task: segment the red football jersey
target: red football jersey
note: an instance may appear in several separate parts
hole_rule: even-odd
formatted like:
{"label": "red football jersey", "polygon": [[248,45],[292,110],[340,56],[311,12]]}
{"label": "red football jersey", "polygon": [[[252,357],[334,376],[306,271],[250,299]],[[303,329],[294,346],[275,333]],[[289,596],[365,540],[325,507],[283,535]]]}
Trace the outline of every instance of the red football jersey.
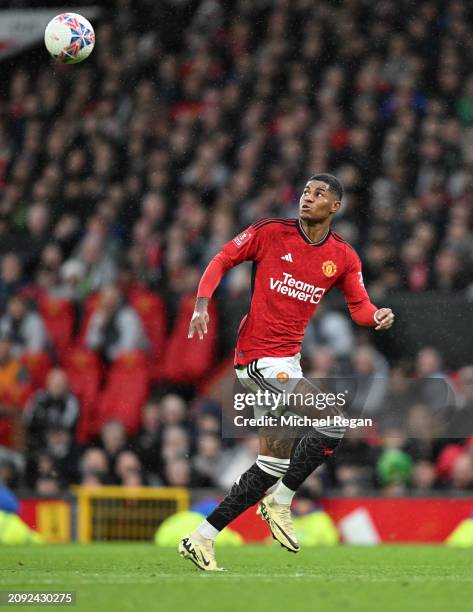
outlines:
{"label": "red football jersey", "polygon": [[[235,365],[245,365],[256,359],[267,357],[285,357],[294,355],[299,352],[306,327],[321,300],[335,286],[342,290],[352,317],[358,324],[375,327],[374,314],[377,308],[371,303],[363,283],[360,259],[352,247],[336,233],[329,231],[324,239],[315,243],[308,238],[301,227],[298,219],[264,219],[251,226],[225,245],[216,257],[223,272],[244,261],[254,261],[250,310],[240,324],[235,357]],[[204,274],[199,289],[198,297],[209,297],[213,290],[211,275],[212,262],[207,270],[209,277],[207,283]]]}

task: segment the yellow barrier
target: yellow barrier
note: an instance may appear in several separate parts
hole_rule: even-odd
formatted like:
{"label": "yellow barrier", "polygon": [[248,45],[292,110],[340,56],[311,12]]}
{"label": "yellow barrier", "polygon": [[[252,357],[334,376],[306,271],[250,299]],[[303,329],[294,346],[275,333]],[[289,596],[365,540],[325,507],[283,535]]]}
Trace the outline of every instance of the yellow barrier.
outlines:
{"label": "yellow barrier", "polygon": [[166,518],[178,512],[187,510],[189,506],[189,494],[187,489],[175,487],[146,487],[126,488],[118,486],[79,486],[72,489],[77,498],[78,504],[78,526],[77,533],[79,541],[85,543],[93,541],[113,541],[128,540],[149,541],[153,539],[156,530]]}
{"label": "yellow barrier", "polygon": [[37,528],[44,540],[49,543],[61,543],[70,542],[71,538],[70,528],[71,522],[70,502],[59,500],[57,501],[40,501],[37,506]]}

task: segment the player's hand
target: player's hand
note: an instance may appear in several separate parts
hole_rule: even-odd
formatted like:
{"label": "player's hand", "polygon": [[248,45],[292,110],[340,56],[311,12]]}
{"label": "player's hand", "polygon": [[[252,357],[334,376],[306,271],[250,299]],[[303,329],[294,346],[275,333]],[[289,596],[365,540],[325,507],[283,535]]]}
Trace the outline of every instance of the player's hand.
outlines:
{"label": "player's hand", "polygon": [[195,332],[197,332],[200,340],[202,340],[207,332],[209,317],[207,310],[208,298],[199,298],[197,300],[195,309],[192,317],[190,323],[189,327],[188,338],[193,338]]}
{"label": "player's hand", "polygon": [[207,332],[207,327],[209,320],[209,316],[207,312],[201,313],[195,311],[191,319],[189,327],[188,338],[193,338],[195,331],[198,335],[200,340],[202,340]]}
{"label": "player's hand", "polygon": [[375,330],[386,330],[392,327],[395,318],[394,314],[390,308],[381,308],[376,311],[374,317],[375,315],[375,320],[378,324]]}

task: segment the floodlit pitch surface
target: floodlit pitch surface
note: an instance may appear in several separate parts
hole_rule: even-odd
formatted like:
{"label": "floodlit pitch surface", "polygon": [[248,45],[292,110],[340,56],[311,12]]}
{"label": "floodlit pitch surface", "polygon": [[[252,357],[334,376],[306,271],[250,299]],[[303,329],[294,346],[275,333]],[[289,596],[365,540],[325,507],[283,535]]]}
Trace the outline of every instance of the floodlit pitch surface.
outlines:
{"label": "floodlit pitch surface", "polygon": [[218,562],[227,569],[223,573],[205,573],[179,558],[175,550],[158,548],[151,545],[119,544],[23,546],[0,546],[0,590],[76,591],[77,603],[72,609],[103,612],[128,610],[139,611],[151,610],[164,611],[221,612],[306,611],[420,612],[471,611],[473,604],[473,549],[449,549],[445,547],[407,546],[308,548],[295,556],[276,546],[248,546],[237,548],[220,548]]}

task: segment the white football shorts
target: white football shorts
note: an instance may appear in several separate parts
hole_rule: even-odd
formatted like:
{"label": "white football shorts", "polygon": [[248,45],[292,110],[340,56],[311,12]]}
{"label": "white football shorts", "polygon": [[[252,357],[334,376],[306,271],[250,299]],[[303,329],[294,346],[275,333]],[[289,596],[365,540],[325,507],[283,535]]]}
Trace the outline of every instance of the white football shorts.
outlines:
{"label": "white football shorts", "polygon": [[[301,354],[297,354],[290,357],[267,357],[258,359],[245,366],[237,366],[235,370],[240,383],[245,390],[254,394],[260,391],[268,391],[270,395],[270,402],[266,405],[254,405],[254,417],[258,418],[268,413],[279,417],[284,411],[283,393],[292,393],[303,376],[300,364]],[[275,409],[275,404],[279,405]]]}

